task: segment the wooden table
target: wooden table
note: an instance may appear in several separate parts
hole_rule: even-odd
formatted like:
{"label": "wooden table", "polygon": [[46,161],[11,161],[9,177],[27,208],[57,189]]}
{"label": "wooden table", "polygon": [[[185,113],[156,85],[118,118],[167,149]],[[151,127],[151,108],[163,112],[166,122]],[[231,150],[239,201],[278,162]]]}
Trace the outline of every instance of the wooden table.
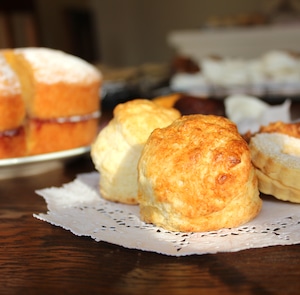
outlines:
{"label": "wooden table", "polygon": [[89,157],[83,157],[63,167],[39,175],[5,180],[0,180],[0,229],[1,237],[0,246],[0,294],[170,294],[298,294],[300,290],[300,245],[267,247],[259,249],[253,249],[232,253],[222,253],[210,255],[178,257],[171,257],[148,252],[126,249],[122,247],[102,242],[97,242],[87,237],[79,237],[63,229],[38,220],[33,217],[33,213],[46,212],[46,205],[43,198],[37,195],[34,190],[52,186],[60,186],[64,183],[72,181],[77,173],[93,171],[94,167]]}

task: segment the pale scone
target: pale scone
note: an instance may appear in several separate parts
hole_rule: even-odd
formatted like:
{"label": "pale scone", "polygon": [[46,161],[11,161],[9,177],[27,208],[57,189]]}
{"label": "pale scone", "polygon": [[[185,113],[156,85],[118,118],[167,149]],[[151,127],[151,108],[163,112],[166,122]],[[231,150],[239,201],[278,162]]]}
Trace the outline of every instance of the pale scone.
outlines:
{"label": "pale scone", "polygon": [[258,178],[259,190],[263,193],[271,195],[281,200],[300,203],[300,184],[299,180],[300,174],[300,139],[286,134],[274,132],[276,133],[259,133],[252,137],[249,144],[252,157],[252,161],[256,169]]}
{"label": "pale scone", "polygon": [[176,119],[180,117],[180,112],[172,108],[164,108],[146,99],[135,99],[122,104],[117,105],[114,110],[112,120],[99,133],[91,149],[91,156],[96,168],[100,173],[100,192],[103,198],[113,201],[128,204],[137,204],[137,164],[142,150],[151,132],[156,128],[166,127]]}
{"label": "pale scone", "polygon": [[151,134],[143,150],[138,166],[138,180],[139,190],[138,197],[141,219],[148,223],[152,223],[168,230],[177,231],[208,231],[239,226],[254,218],[260,211],[262,204],[259,194],[256,173],[252,164],[248,145],[238,133],[236,125],[224,117],[211,115],[190,115],[179,118],[167,127],[154,130]]}

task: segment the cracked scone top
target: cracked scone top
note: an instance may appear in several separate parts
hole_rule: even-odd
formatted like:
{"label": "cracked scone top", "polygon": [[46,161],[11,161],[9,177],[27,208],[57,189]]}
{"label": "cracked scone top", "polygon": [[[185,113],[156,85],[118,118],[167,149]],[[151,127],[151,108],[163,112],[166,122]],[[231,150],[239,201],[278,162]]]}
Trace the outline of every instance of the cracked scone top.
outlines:
{"label": "cracked scone top", "polygon": [[262,203],[259,194],[255,170],[251,162],[250,152],[247,143],[243,140],[232,122],[223,117],[208,115],[192,115],[180,117],[168,127],[154,130],[150,136],[143,150],[138,167],[138,182],[139,188],[138,199],[140,207],[140,214],[143,221],[174,231],[206,231],[239,226],[255,217],[260,211]]}

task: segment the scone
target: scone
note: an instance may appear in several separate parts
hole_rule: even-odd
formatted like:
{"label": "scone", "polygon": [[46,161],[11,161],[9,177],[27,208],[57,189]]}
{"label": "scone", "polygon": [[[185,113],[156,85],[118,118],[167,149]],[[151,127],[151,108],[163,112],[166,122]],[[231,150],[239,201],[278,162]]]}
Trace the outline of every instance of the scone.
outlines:
{"label": "scone", "polygon": [[117,105],[114,110],[112,120],[100,132],[91,149],[91,156],[96,168],[100,173],[100,193],[106,199],[117,202],[129,204],[137,204],[137,164],[142,150],[151,132],[156,128],[160,128],[165,127],[170,124],[176,119],[180,117],[180,113],[174,109],[161,107],[150,101],[145,99],[137,99],[121,104]]}
{"label": "scone", "polygon": [[168,230],[177,231],[207,231],[238,226],[254,218],[260,211],[262,204],[259,194],[256,174],[252,164],[249,148],[238,132],[236,125],[224,117],[211,115],[190,115],[181,117],[165,128],[156,129],[151,134],[143,150],[138,166],[138,197],[141,219],[148,223],[152,223]]}
{"label": "scone", "polygon": [[263,193],[271,195],[281,200],[300,203],[300,185],[299,181],[300,173],[300,139],[286,134],[274,132],[276,133],[259,133],[252,137],[251,137],[249,145],[252,157],[252,161],[256,169],[259,183],[259,190]]}

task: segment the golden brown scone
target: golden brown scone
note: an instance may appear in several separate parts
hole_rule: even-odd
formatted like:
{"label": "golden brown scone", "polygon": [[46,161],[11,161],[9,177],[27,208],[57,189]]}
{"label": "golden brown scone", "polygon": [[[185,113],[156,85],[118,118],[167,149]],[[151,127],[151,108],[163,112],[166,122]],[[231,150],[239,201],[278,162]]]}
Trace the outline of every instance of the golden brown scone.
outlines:
{"label": "golden brown scone", "polygon": [[207,231],[235,227],[247,222],[256,216],[260,210],[262,203],[259,194],[255,170],[251,162],[249,147],[239,134],[235,124],[223,117],[211,115],[188,115],[176,120],[168,127],[154,130],[150,136],[143,150],[138,166],[138,173],[140,214],[143,221],[174,231]]}
{"label": "golden brown scone", "polygon": [[300,173],[300,139],[285,134],[277,133],[260,133],[252,137],[249,144],[253,163],[256,168],[259,182],[259,190],[264,193],[272,195],[277,198],[282,200],[300,203],[300,185],[299,181]]}
{"label": "golden brown scone", "polygon": [[96,140],[92,146],[91,155],[96,168],[100,173],[100,192],[103,197],[109,200],[129,204],[137,204],[137,165],[142,149],[150,134],[155,128],[164,127],[170,124],[181,115],[176,109],[161,107],[150,101],[145,99],[136,99],[116,106],[113,113],[113,119],[100,132]]}

